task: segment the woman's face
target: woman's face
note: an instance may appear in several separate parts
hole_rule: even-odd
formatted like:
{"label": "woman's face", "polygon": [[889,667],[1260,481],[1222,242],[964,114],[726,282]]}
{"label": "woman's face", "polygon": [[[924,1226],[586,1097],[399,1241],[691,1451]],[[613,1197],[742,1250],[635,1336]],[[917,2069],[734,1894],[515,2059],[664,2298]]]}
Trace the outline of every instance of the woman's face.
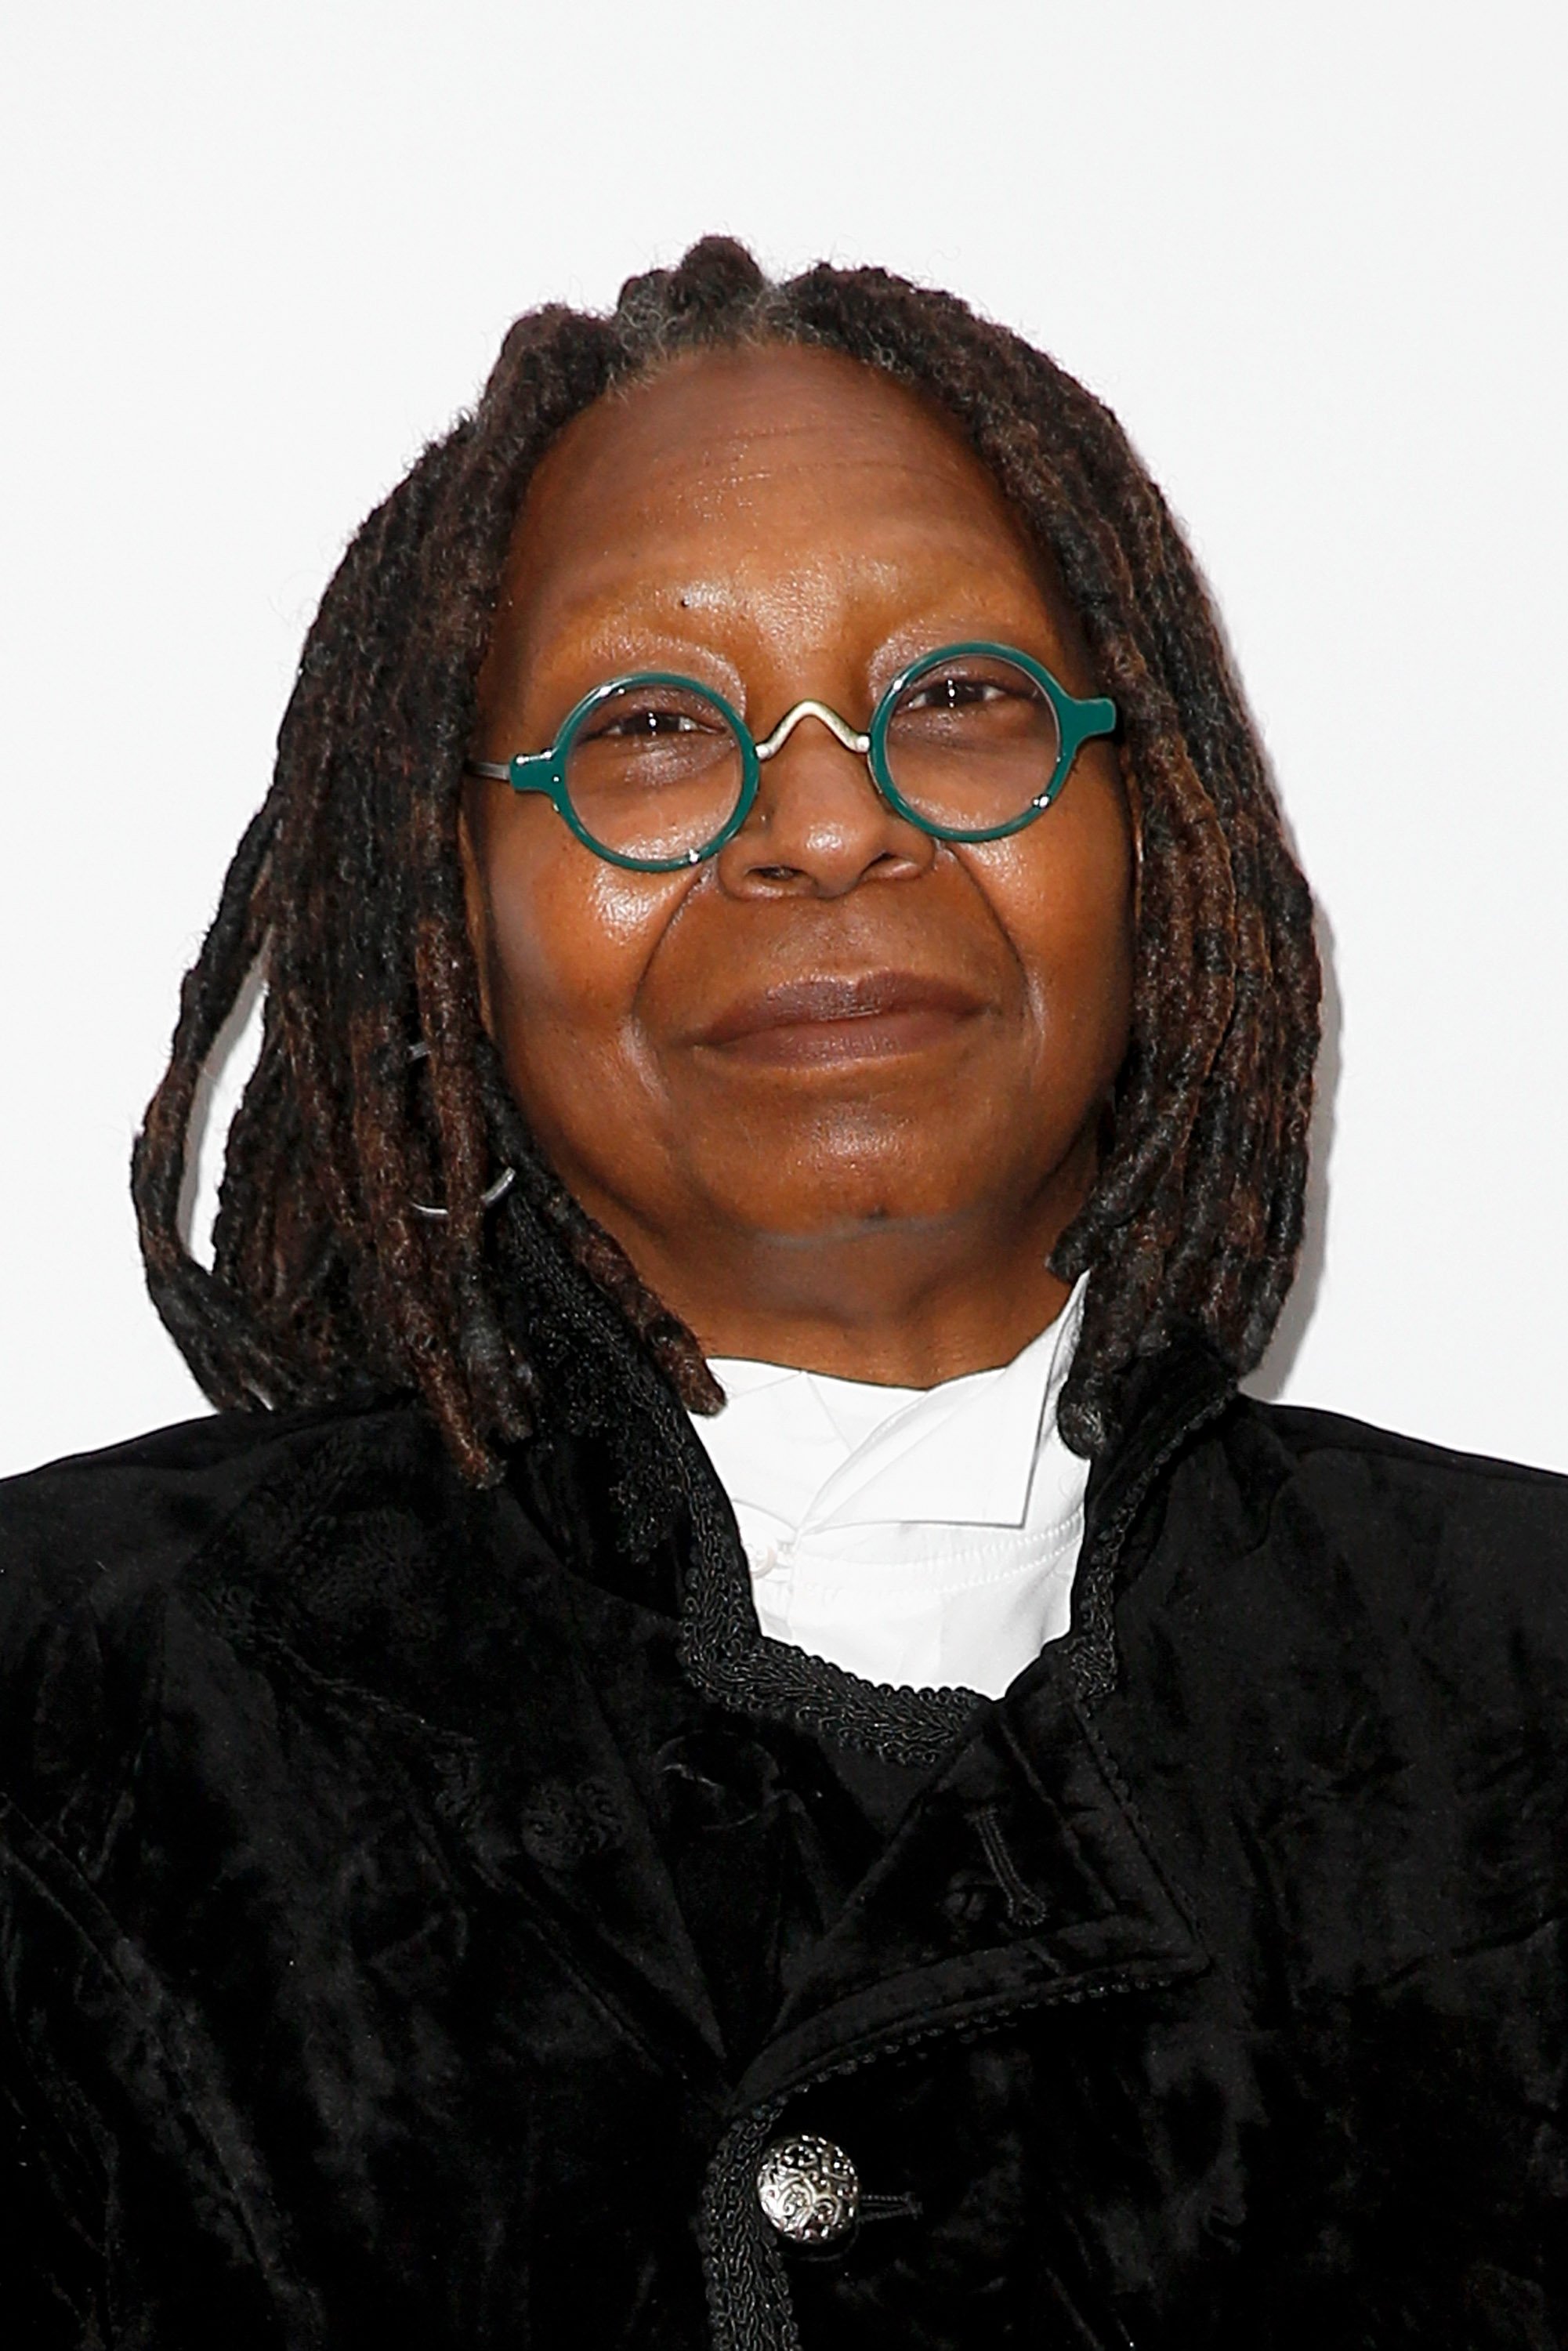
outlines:
{"label": "woman's face", "polygon": [[[1006,1359],[1051,1318],[1063,1297],[1044,1259],[1092,1181],[1097,1123],[1127,1041],[1131,981],[1131,854],[1116,756],[1103,741],[1084,747],[1051,810],[1012,838],[971,846],[936,843],[884,806],[862,759],[808,718],[768,765],[747,823],[708,863],[666,875],[617,870],[579,842],[545,798],[476,781],[465,799],[464,852],[486,1022],[537,1139],[566,1183],[711,1353],[749,1354],[915,1385]],[[692,357],[576,418],[537,469],[513,542],[481,687],[476,756],[496,761],[548,746],[578,698],[617,672],[673,669],[720,689],[760,738],[800,699],[816,697],[862,729],[887,681],[915,655],[957,639],[996,639],[1032,653],[1078,695],[1099,690],[1074,619],[983,466],[946,421],[880,372],[822,350],[771,348]]]}

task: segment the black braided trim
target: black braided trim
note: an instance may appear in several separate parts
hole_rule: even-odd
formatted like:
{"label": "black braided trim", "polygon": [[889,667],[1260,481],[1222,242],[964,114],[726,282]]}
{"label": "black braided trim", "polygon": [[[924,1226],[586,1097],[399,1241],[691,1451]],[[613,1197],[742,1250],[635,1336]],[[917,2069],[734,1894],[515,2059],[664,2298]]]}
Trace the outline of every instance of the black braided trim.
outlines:
{"label": "black braided trim", "polygon": [[1118,1676],[1114,1629],[1115,1573],[1129,1531],[1150,1490],[1162,1472],[1197,1431],[1225,1411],[1233,1398],[1228,1386],[1182,1419],[1163,1447],[1150,1459],[1112,1518],[1099,1530],[1091,1554],[1081,1562],[1075,1584],[1072,1627],[1059,1647],[1079,1704],[1091,1712],[1111,1694]]}
{"label": "black braided trim", "polygon": [[[681,1597],[680,1659],[688,1679],[702,1692],[732,1710],[787,1721],[893,1764],[928,1769],[953,1750],[987,1700],[966,1688],[920,1689],[872,1683],[848,1670],[762,1635],[757,1623],[749,1572],[727,1496],[671,1385],[628,1332],[617,1311],[578,1269],[559,1262],[550,1268],[555,1280],[571,1297],[583,1336],[591,1335],[616,1364],[625,1386],[607,1433],[622,1462],[622,1505],[638,1524],[627,1530],[633,1551],[649,1548],[664,1530],[672,1500],[685,1501],[690,1531],[690,1573]],[[1060,1646],[1080,1703],[1092,1708],[1110,1694],[1116,1678],[1113,1609],[1114,1573],[1127,1533],[1153,1482],[1194,1431],[1224,1409],[1229,1399],[1228,1384],[1184,1417],[1149,1463],[1081,1565],[1073,1626]]]}
{"label": "black braided trim", "polygon": [[784,2104],[780,2100],[741,2120],[724,2137],[709,2168],[699,2225],[714,2351],[802,2351],[789,2289],[777,2239],[763,2217],[757,2195],[757,2167]]}
{"label": "black braided trim", "polygon": [[874,1684],[835,1664],[760,1635],[757,1623],[747,1562],[727,1499],[699,1443],[687,1430],[687,1441],[702,1459],[688,1469],[693,1566],[682,1604],[680,1654],[683,1668],[695,1686],[722,1705],[741,1712],[784,1719],[893,1764],[932,1766],[955,1746],[984,1699],[964,1688],[925,1689]]}
{"label": "black braided trim", "polygon": [[[1140,1991],[1152,1991],[1181,1980],[1184,1969],[1147,1967],[1134,1971],[1113,1966],[1101,1978],[1061,1986],[1043,1981],[1027,1995],[982,2015],[959,2019],[939,2016],[904,2029],[829,2064],[730,2127],[710,2163],[698,2227],[715,2351],[802,2351],[786,2268],[777,2239],[761,2211],[756,2186],[759,2160],[787,2106],[826,2082],[843,2079],[937,2042],[971,2045],[993,2039],[1022,2015],[1041,2008],[1071,2008],[1118,1995],[1133,1980]],[[862,2218],[919,2215],[918,2199],[876,2197],[862,2199]],[[1109,1761],[1096,1740],[1092,1741],[1103,1763]]]}
{"label": "black braided trim", "polygon": [[[918,1689],[873,1684],[846,1669],[761,1635],[757,1625],[747,1562],[731,1511],[706,1454],[682,1413],[669,1433],[682,1447],[692,1533],[692,1572],[682,1606],[681,1659],[689,1679],[717,1702],[740,1711],[787,1719],[894,1764],[932,1766],[954,1747],[986,1700],[966,1688]],[[1196,1433],[1227,1409],[1233,1394],[1228,1383],[1183,1413],[1103,1526],[1078,1571],[1071,1627],[1058,1650],[1079,1703],[1091,1710],[1110,1694],[1118,1677],[1113,1612],[1116,1572],[1128,1534],[1153,1485]]]}
{"label": "black braided trim", "polygon": [[[618,1491],[627,1547],[638,1556],[651,1549],[684,1506],[690,1535],[690,1570],[681,1597],[680,1658],[688,1680],[706,1695],[734,1711],[789,1721],[892,1763],[925,1768],[940,1761],[961,1735],[982,1699],[966,1689],[923,1690],[878,1685],[761,1635],[753,1606],[749,1571],[727,1495],[672,1386],[629,1332],[612,1302],[558,1253],[548,1253],[539,1270],[559,1322],[572,1311],[579,1356],[569,1429],[597,1427],[619,1465]],[[613,1367],[611,1380],[593,1381],[591,1358],[601,1353]]]}

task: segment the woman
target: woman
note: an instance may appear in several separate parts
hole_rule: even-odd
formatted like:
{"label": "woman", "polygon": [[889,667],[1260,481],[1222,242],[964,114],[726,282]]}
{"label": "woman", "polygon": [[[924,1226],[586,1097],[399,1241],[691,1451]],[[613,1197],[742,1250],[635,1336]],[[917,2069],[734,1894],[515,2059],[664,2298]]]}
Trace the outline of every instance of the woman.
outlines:
{"label": "woman", "polygon": [[[736,246],[710,240],[597,320],[552,310],[518,322],[476,414],[428,452],[352,545],[308,643],[271,795],[236,855],[135,1161],[151,1285],[219,1416],[14,1483],[4,1500],[6,2288],[26,2344],[247,2345],[1542,2345],[1563,2340],[1563,1736],[1568,1503],[1562,1482],[1237,1396],[1284,1299],[1299,1245],[1318,990],[1309,908],[1190,558],[1112,419],[1046,360],[943,296],[826,267],[774,288]],[[242,986],[266,956],[267,1034],[231,1144],[211,1275],[184,1253],[176,1213],[199,1075]]]}

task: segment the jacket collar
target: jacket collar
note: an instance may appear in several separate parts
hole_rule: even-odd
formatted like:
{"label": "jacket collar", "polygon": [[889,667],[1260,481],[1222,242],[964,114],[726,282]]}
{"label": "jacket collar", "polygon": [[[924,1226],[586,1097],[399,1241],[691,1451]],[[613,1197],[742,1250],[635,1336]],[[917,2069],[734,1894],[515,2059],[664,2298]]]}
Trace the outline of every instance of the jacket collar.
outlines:
{"label": "jacket collar", "polygon": [[1073,1592],[1071,1628],[1056,1654],[1068,1669],[1076,1698],[1087,1708],[1099,1705],[1114,1686],[1119,1670],[1114,1635],[1114,1604],[1128,1539],[1147,1499],[1189,1443],[1228,1407],[1236,1393],[1236,1375],[1197,1329],[1184,1325],[1161,1353],[1135,1365],[1123,1388],[1118,1437],[1092,1470],[1085,1500],[1085,1533]]}
{"label": "jacket collar", "polygon": [[[691,1562],[681,1597],[681,1658],[692,1684],[720,1704],[740,1712],[791,1720],[897,1763],[935,1764],[963,1733],[979,1701],[970,1690],[888,1688],[761,1635],[758,1626],[747,1563],[732,1510],[704,1449],[683,1414],[672,1432],[691,1505]],[[1159,1478],[1195,1434],[1225,1409],[1234,1393],[1234,1376],[1199,1332],[1185,1330],[1160,1354],[1135,1367],[1124,1389],[1121,1434],[1091,1476],[1071,1631],[1054,1654],[1066,1664],[1074,1693],[1087,1706],[1098,1704],[1116,1680],[1113,1600],[1118,1567],[1131,1528]]]}

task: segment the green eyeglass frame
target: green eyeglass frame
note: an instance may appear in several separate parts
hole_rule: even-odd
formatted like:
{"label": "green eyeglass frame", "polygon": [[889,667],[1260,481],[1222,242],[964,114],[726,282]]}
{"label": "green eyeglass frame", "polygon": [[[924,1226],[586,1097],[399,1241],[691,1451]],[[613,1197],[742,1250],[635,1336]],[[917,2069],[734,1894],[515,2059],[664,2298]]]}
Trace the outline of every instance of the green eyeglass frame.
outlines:
{"label": "green eyeglass frame", "polygon": [[[588,692],[570,711],[550,747],[517,756],[504,763],[467,759],[465,772],[509,784],[513,791],[546,794],[574,836],[596,856],[623,870],[652,872],[682,871],[715,857],[743,827],[757,799],[762,765],[776,755],[801,718],[814,716],[826,726],[844,748],[865,758],[879,797],[899,816],[933,838],[967,844],[1009,837],[1037,820],[1057,798],[1083,742],[1113,733],[1118,719],[1114,705],[1108,697],[1075,697],[1039,661],[1012,646],[978,639],[941,645],[907,664],[885,688],[864,733],[857,732],[828,706],[810,699],[796,704],[760,744],[730,702],[714,688],[678,673],[649,670],[620,674]],[[639,684],[689,691],[706,698],[731,727],[740,753],[743,775],[737,802],[727,820],[703,844],[671,858],[642,858],[613,850],[595,838],[580,821],[567,786],[567,767],[573,746],[584,724],[607,698]],[[945,662],[965,655],[1003,659],[1028,674],[1051,704],[1061,743],[1050,780],[1018,816],[988,827],[967,830],[944,825],[917,811],[901,794],[887,765],[887,736],[900,699],[921,677]]]}

